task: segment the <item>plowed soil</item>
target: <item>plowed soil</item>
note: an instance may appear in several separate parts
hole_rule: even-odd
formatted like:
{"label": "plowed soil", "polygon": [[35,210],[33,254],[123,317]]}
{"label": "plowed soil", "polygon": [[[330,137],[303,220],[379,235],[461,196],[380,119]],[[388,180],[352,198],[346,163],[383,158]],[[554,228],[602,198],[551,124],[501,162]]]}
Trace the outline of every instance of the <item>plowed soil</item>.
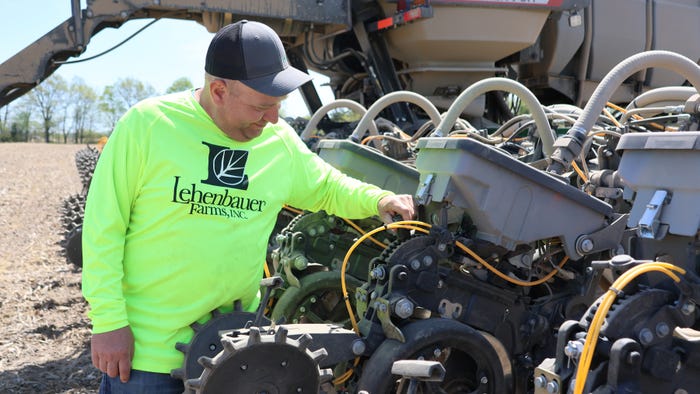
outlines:
{"label": "plowed soil", "polygon": [[89,347],[90,325],[86,316],[87,306],[80,292],[81,271],[69,263],[63,255],[60,242],[63,238],[60,211],[65,198],[82,190],[75,162],[75,153],[86,146],[80,145],[25,143],[0,143],[0,282],[0,320],[2,327],[0,334],[0,393],[96,393],[101,375],[91,364]]}

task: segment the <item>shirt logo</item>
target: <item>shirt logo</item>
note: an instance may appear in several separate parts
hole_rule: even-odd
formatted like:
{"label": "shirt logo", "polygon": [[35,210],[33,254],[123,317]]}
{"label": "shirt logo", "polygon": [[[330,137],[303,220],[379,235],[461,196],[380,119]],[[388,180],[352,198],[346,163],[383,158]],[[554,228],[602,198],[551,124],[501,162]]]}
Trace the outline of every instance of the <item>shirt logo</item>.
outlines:
{"label": "shirt logo", "polygon": [[225,147],[201,142],[209,148],[209,153],[207,166],[208,168],[208,178],[201,181],[206,184],[243,190],[247,190],[248,186],[248,177],[245,173],[245,167],[248,157],[248,151],[240,150],[235,150]]}

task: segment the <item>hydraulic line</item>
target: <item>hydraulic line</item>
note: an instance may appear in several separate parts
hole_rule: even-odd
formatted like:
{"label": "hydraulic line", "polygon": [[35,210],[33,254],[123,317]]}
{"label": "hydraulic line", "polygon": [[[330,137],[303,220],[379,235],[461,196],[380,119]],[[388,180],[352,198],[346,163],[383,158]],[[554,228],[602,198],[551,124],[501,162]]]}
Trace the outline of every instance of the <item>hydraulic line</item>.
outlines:
{"label": "hydraulic line", "polygon": [[[354,316],[354,312],[349,299],[345,275],[350,257],[355,250],[364,240],[381,231],[392,229],[405,229],[412,230],[424,233],[430,233],[425,228],[416,226],[433,227],[428,223],[412,220],[410,221],[399,221],[376,228],[364,234],[354,242],[345,255],[340,271],[341,277],[341,286],[343,297],[353,330],[358,334],[360,333],[358,324]],[[511,283],[522,286],[534,286],[545,282],[555,275],[564,265],[568,260],[568,256],[564,257],[557,267],[545,276],[535,281],[527,282],[512,278],[504,274],[489,264],[474,252],[466,246],[459,242],[455,242],[459,248],[467,253],[488,269],[503,279]],[[334,385],[341,384],[351,377],[354,372],[354,368],[359,364],[359,357],[354,360],[353,367],[349,369],[343,374],[333,381]]]}
{"label": "hydraulic line", "polygon": [[448,135],[465,108],[469,106],[473,100],[490,91],[499,90],[508,92],[517,95],[529,109],[536,124],[538,134],[542,142],[543,152],[548,158],[553,151],[553,146],[556,136],[554,132],[551,128],[544,110],[535,95],[523,85],[516,81],[507,78],[493,77],[482,80],[471,85],[467,88],[456,98],[435,130],[431,135],[437,137]]}
{"label": "hydraulic line", "polygon": [[676,282],[680,282],[680,279],[674,271],[684,276],[686,270],[668,263],[651,262],[636,266],[623,273],[610,287],[604,295],[596,312],[592,320],[584,342],[584,346],[579,360],[579,364],[576,371],[575,380],[574,394],[582,394],[584,389],[588,371],[590,367],[598,337],[606,316],[618,294],[622,291],[623,288],[638,276],[645,273],[656,271],[664,273]]}
{"label": "hydraulic line", "polygon": [[657,106],[661,103],[672,105],[671,103],[675,103],[677,105],[681,105],[686,102],[688,98],[698,92],[694,87],[684,86],[678,86],[676,87],[663,87],[650,90],[639,95],[628,104],[626,108],[628,110],[647,107],[651,105]]}
{"label": "hydraulic line", "polygon": [[685,105],[675,105],[677,106],[653,107],[648,107],[628,109],[627,112],[622,115],[621,120],[623,124],[628,122],[630,117],[634,117],[636,120],[640,120],[644,118],[639,114],[644,114],[648,116],[663,113],[682,113]]}
{"label": "hydraulic line", "polygon": [[[358,239],[349,249],[343,261],[341,269],[341,286],[344,300],[350,317],[351,323],[355,332],[359,334],[359,330],[349,300],[345,278],[345,273],[349,259],[356,248],[367,238],[378,232],[390,229],[405,229],[417,231],[428,234],[430,232],[424,228],[415,226],[433,227],[429,224],[421,221],[400,221],[376,228],[368,232]],[[552,271],[543,277],[537,280],[529,282],[513,278],[501,272],[478,255],[465,245],[457,241],[456,246],[469,255],[493,273],[502,279],[513,284],[526,287],[539,285],[545,282],[555,275],[559,269],[565,265],[568,260],[568,256],[564,257],[555,270]]]}
{"label": "hydraulic line", "polygon": [[[301,139],[306,142],[311,138],[318,124],[325,115],[333,109],[342,108],[347,108],[361,115],[367,114],[367,109],[357,102],[349,99],[337,99],[324,105],[315,112],[300,135]],[[378,135],[378,129],[376,124],[373,120],[368,126],[371,135]]]}
{"label": "hydraulic line", "polygon": [[637,71],[651,67],[662,67],[678,73],[688,80],[696,90],[700,88],[700,67],[693,61],[686,57],[670,51],[654,50],[632,56],[621,62],[610,71],[600,83],[592,95],[580,117],[565,136],[560,137],[555,151],[551,157],[552,161],[546,171],[559,174],[567,170],[573,157],[578,156],[582,145],[588,133],[592,128],[609,99],[624,81]]}
{"label": "hydraulic line", "polygon": [[426,98],[418,93],[407,91],[396,91],[385,95],[372,104],[363,116],[349,138],[351,141],[359,142],[361,138],[368,129],[376,116],[389,105],[401,102],[407,102],[418,106],[425,111],[434,125],[439,124],[441,119],[440,113],[434,105]]}

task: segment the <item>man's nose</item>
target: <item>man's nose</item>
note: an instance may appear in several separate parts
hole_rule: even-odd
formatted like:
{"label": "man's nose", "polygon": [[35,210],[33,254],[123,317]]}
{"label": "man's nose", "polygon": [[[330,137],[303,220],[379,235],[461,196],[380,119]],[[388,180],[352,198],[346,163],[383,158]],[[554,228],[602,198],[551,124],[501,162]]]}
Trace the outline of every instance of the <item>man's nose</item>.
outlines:
{"label": "man's nose", "polygon": [[277,123],[279,116],[279,108],[280,107],[276,106],[265,111],[263,115],[263,119],[268,122],[273,124]]}

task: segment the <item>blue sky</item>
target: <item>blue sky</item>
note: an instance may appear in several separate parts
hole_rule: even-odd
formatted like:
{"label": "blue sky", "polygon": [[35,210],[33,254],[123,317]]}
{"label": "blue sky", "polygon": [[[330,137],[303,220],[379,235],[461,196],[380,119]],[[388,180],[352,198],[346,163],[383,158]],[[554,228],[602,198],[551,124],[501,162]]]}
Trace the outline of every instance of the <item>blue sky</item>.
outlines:
{"label": "blue sky", "polygon": [[[77,75],[100,92],[104,87],[124,78],[132,77],[151,85],[159,92],[164,92],[177,78],[188,77],[196,87],[202,84],[205,53],[212,36],[205,27],[193,21],[164,19],[158,21],[118,48],[103,56],[86,62],[61,66],[56,72],[70,82]],[[0,9],[0,36],[2,40],[0,47],[0,64],[48,32],[71,16],[70,0],[3,0]],[[85,58],[102,52],[121,42],[152,20],[136,20],[127,22],[118,29],[105,29],[91,38],[86,50],[79,58]],[[307,112],[300,95],[292,94],[283,105],[286,115],[304,116]],[[321,96],[325,103],[333,99],[328,88]],[[314,73],[316,85],[324,82],[324,77]]]}

